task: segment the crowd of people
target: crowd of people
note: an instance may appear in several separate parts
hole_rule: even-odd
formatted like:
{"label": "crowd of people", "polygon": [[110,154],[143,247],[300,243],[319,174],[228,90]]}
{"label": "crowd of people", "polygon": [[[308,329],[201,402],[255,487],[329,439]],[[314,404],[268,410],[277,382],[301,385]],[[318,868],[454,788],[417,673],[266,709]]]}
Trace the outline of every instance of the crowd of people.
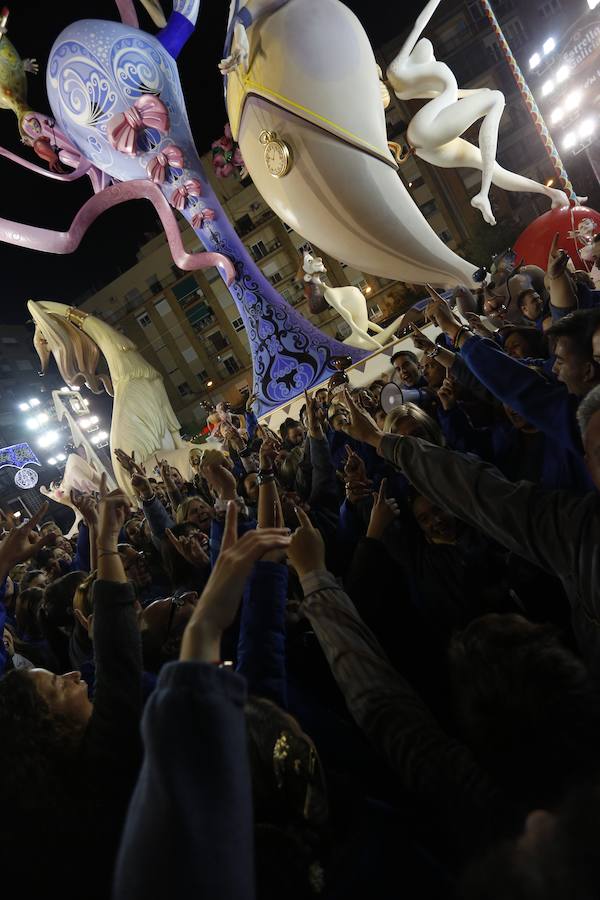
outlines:
{"label": "crowd of people", "polygon": [[[151,472],[121,448],[116,455],[131,484],[131,496],[120,489],[72,496],[84,519],[74,540],[66,540],[44,506],[26,523],[6,518],[0,550],[1,589],[0,710],[3,815],[0,841],[5,889],[129,900],[189,896],[227,900],[382,897],[592,900],[599,894],[600,862],[596,824],[600,825],[600,589],[595,572],[600,561],[600,319],[594,293],[554,243],[543,287],[527,287],[505,305],[461,291],[463,317],[433,290],[425,316],[437,327],[434,337],[412,325],[414,352],[401,343],[380,378],[366,387],[320,388],[307,396],[298,419],[286,419],[277,432],[257,422],[251,396],[244,412],[218,411],[213,443],[190,450],[191,481],[159,458]],[[385,387],[391,380],[406,393],[386,410]]]}

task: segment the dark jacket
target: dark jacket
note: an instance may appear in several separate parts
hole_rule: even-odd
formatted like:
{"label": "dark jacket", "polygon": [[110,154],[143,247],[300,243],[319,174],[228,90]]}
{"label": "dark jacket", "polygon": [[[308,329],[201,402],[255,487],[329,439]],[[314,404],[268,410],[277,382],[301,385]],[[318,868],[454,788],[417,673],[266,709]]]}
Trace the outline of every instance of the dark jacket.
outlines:
{"label": "dark jacket", "polygon": [[600,499],[595,492],[582,496],[571,492],[545,490],[530,482],[510,483],[494,468],[457,453],[442,449],[415,438],[385,435],[379,448],[383,457],[400,468],[416,489],[511,551],[560,578],[570,603],[572,626],[578,645],[592,672],[600,675]]}
{"label": "dark jacket", "polygon": [[252,793],[246,742],[244,707],[246,692],[244,680],[238,675],[208,664],[191,662],[167,664],[161,671],[157,686],[145,709],[142,727],[145,757],[128,813],[116,867],[113,900],[149,900],[153,898],[221,898],[225,900],[251,900],[255,897],[254,883]]}

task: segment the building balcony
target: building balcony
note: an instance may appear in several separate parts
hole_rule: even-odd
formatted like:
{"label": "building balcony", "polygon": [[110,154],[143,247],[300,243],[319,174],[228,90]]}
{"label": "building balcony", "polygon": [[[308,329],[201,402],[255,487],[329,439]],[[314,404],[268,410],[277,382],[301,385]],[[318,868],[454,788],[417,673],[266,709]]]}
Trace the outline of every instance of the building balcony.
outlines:
{"label": "building balcony", "polygon": [[268,276],[272,285],[276,286],[281,284],[296,275],[298,271],[298,266],[291,264]]}
{"label": "building balcony", "polygon": [[242,238],[246,238],[252,234],[253,234],[267,223],[275,218],[275,214],[272,210],[268,209],[257,218],[258,219],[253,220],[248,216],[234,224],[234,227],[238,235]]}
{"label": "building balcony", "polygon": [[264,245],[264,249],[258,248],[251,249],[252,256],[256,262],[265,260],[282,248],[281,240],[276,239]]}
{"label": "building balcony", "polygon": [[209,358],[214,358],[230,349],[231,345],[228,339],[224,338],[221,346],[217,347],[211,342],[207,340],[201,341],[201,345],[205,352]]}
{"label": "building balcony", "polygon": [[217,317],[213,314],[205,317],[198,321],[193,323],[192,327],[196,333],[200,333],[204,331],[208,328],[218,323]]}

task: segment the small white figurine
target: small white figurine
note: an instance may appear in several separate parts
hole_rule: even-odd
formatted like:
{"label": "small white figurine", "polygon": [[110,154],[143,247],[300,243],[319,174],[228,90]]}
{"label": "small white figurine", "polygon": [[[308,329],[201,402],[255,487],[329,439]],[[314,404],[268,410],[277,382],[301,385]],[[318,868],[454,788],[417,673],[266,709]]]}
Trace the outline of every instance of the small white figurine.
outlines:
{"label": "small white figurine", "polygon": [[[303,260],[304,281],[311,286],[313,292],[318,293],[347,323],[351,329],[351,335],[343,341],[352,346],[375,351],[379,349],[393,338],[401,320],[401,316],[385,329],[369,320],[367,302],[360,289],[354,286],[331,288],[322,282],[322,277],[327,271],[320,257],[315,257],[309,252],[305,250]],[[369,335],[369,330],[374,331],[376,335]]]}

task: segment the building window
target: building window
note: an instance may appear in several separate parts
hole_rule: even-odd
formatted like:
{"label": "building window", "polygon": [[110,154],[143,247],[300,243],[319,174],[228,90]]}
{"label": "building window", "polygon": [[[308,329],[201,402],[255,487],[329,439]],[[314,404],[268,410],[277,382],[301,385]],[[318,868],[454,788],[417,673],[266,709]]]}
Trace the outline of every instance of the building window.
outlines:
{"label": "building window", "polygon": [[207,336],[215,351],[220,351],[224,349],[229,346],[229,341],[219,330]]}
{"label": "building window", "polygon": [[155,273],[146,280],[151,291],[154,295],[161,293],[162,289],[162,286]]}
{"label": "building window", "polygon": [[437,206],[434,200],[430,200],[420,206],[420,210],[424,217],[426,218],[434,214],[437,210]]}
{"label": "building window", "polygon": [[187,381],[184,381],[177,386],[177,390],[181,396],[186,396],[192,393],[191,389]]}
{"label": "building window", "polygon": [[266,246],[262,240],[255,243],[250,246],[250,250],[255,260],[258,260],[267,255],[268,251]]}
{"label": "building window", "polygon": [[163,298],[154,305],[157,312],[163,317],[167,315],[171,310],[170,305],[167,300]]}
{"label": "building window", "polygon": [[124,295],[128,304],[135,303],[140,303],[142,300],[142,296],[138,288],[132,288]]}
{"label": "building window", "polygon": [[197,358],[197,354],[193,347],[189,346],[181,350],[181,353],[186,362],[190,363],[194,362]]}
{"label": "building window", "polygon": [[543,18],[547,18],[561,11],[562,7],[560,0],[547,0],[549,1],[540,6],[539,11]]}
{"label": "building window", "polygon": [[208,378],[208,374],[207,370],[203,369],[196,373],[196,377],[201,381],[203,382],[204,381]]}
{"label": "building window", "polygon": [[152,324],[150,317],[146,312],[136,317],[137,322],[142,328],[146,328]]}
{"label": "building window", "polygon": [[182,280],[177,284],[172,287],[173,292],[180,303],[188,297],[189,295],[197,293],[201,296],[203,296],[201,289],[199,289],[197,282],[194,276],[190,275]]}
{"label": "building window", "polygon": [[224,366],[228,373],[228,374],[232,375],[239,371],[240,367],[235,357],[231,356],[221,360]]}
{"label": "building window", "polygon": [[278,272],[276,272],[269,276],[269,280],[270,280],[272,284],[276,284],[283,280],[281,274]]}
{"label": "building window", "polygon": [[445,243],[449,243],[452,239],[452,235],[449,231],[445,230],[439,234],[440,239]]}
{"label": "building window", "polygon": [[244,328],[244,324],[243,319],[244,318],[240,317],[232,321],[232,325],[235,331],[238,332],[243,330]]}

